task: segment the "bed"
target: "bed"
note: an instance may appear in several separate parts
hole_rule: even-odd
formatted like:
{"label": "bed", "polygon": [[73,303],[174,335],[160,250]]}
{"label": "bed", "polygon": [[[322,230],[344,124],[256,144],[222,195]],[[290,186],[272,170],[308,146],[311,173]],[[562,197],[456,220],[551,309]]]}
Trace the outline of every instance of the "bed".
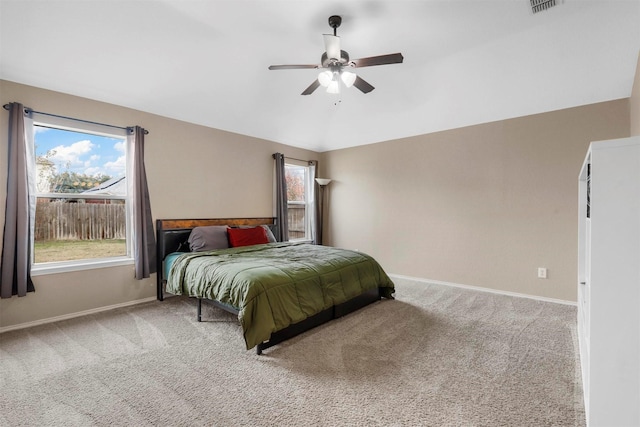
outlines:
{"label": "bed", "polygon": [[202,321],[202,300],[207,301],[222,309],[237,315],[242,328],[247,350],[256,347],[257,353],[314,327],[361,308],[383,298],[393,298],[394,284],[375,260],[364,253],[305,243],[277,242],[271,233],[276,226],[274,218],[228,218],[224,219],[160,219],[156,221],[158,259],[157,298],[162,301],[165,292],[197,298],[197,320]]}

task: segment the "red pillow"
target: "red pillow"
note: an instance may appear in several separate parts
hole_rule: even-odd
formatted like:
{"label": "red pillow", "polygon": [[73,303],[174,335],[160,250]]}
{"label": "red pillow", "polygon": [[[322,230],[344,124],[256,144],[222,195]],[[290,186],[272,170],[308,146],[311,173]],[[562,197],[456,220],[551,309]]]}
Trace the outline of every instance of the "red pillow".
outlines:
{"label": "red pillow", "polygon": [[269,243],[266,233],[263,227],[256,227],[252,228],[228,228],[227,230],[230,246],[233,247],[247,246],[252,245]]}

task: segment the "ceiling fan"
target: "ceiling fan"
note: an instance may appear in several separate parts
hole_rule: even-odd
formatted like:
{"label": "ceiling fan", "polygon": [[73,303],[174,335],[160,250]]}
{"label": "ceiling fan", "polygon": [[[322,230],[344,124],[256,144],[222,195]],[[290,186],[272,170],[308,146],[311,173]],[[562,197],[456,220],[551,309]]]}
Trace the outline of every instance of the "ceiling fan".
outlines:
{"label": "ceiling fan", "polygon": [[371,92],[374,88],[373,86],[358,76],[353,70],[357,68],[398,63],[403,63],[403,57],[401,53],[397,53],[350,60],[348,53],[340,48],[340,39],[337,35],[337,29],[341,24],[342,20],[341,16],[333,15],[328,20],[330,26],[333,30],[333,34],[323,34],[326,52],[321,55],[321,64],[299,65],[270,65],[268,70],[299,69],[324,69],[313,83],[303,91],[301,95],[310,95],[320,86],[326,87],[327,93],[339,93],[341,81],[346,87],[354,86],[365,94]]}

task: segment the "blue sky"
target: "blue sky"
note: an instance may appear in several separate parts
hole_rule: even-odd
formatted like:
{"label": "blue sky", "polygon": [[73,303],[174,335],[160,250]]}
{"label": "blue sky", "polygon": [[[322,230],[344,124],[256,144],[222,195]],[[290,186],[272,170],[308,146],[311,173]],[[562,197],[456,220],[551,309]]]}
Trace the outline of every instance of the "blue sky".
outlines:
{"label": "blue sky", "polygon": [[124,175],[125,169],[125,148],[124,139],[96,135],[49,128],[35,126],[35,134],[36,156],[43,156],[50,150],[54,154],[46,157],[55,164],[57,173],[67,171],[94,176],[101,174],[113,177]]}

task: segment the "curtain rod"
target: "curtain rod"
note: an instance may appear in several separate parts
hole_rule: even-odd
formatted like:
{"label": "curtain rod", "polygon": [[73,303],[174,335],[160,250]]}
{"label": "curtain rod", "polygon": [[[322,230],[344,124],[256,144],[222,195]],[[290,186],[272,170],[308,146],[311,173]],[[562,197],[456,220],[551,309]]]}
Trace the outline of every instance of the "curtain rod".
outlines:
{"label": "curtain rod", "polygon": [[310,160],[306,160],[294,158],[285,156],[284,158],[286,159],[299,161],[302,162],[308,162],[306,163],[310,162]]}
{"label": "curtain rod", "polygon": [[[133,127],[124,127],[113,125],[97,122],[90,121],[71,117],[58,115],[54,114],[37,111],[27,107],[24,107],[26,113],[32,113],[44,115],[59,118],[71,120],[85,123],[103,126],[115,128],[129,131]],[[5,110],[9,110],[9,104],[4,104],[3,107]],[[150,133],[146,129],[144,132],[145,135]]]}

